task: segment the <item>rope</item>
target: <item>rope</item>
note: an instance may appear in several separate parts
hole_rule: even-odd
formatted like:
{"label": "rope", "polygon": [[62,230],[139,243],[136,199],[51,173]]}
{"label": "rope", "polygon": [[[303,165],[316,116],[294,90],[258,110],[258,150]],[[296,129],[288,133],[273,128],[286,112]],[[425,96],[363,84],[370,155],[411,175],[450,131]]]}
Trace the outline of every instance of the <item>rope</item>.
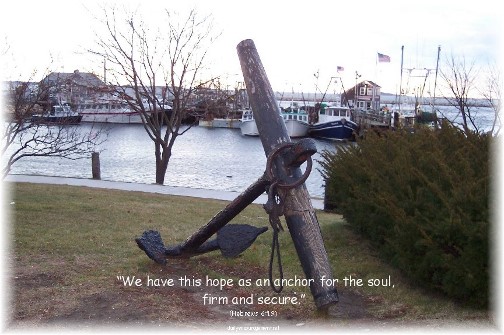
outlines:
{"label": "rope", "polygon": [[[269,222],[273,229],[273,234],[271,252],[269,266],[269,277],[270,285],[274,292],[279,293],[283,291],[283,269],[280,251],[279,236],[279,231],[283,229],[280,219],[280,216],[284,215],[283,201],[278,194],[278,188],[284,189],[291,189],[297,187],[305,182],[311,171],[312,167],[312,161],[311,156],[308,156],[306,169],[303,175],[299,179],[289,183],[281,183],[274,174],[273,169],[273,162],[277,155],[279,155],[281,151],[287,148],[293,147],[295,143],[290,142],[281,144],[278,146],[268,155],[265,174],[270,182],[269,189],[267,190],[268,196],[268,200],[264,207],[264,208],[269,215]],[[280,280],[280,285],[276,286],[273,279],[273,268],[275,256],[275,252],[277,257],[278,269]]]}
{"label": "rope", "polygon": [[[280,252],[280,247],[278,239],[278,230],[274,228],[273,233],[272,246],[270,258],[269,269],[269,275],[270,285],[274,292],[281,293],[283,289],[283,271]],[[276,251],[277,257],[278,267],[280,279],[280,284],[278,287],[274,284],[273,275],[273,267],[275,251]]]}

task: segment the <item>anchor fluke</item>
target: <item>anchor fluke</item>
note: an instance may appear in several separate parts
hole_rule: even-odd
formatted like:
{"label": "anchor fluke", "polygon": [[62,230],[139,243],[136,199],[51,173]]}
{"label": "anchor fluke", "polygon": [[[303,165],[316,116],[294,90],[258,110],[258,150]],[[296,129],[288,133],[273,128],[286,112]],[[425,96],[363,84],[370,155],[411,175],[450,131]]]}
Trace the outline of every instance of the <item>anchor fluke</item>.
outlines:
{"label": "anchor fluke", "polygon": [[217,233],[217,241],[222,254],[225,258],[232,258],[236,257],[248,248],[249,248],[259,235],[267,231],[267,227],[258,228],[247,224],[229,224],[221,228]]}
{"label": "anchor fluke", "polygon": [[138,247],[144,251],[150,259],[154,260],[156,263],[164,265],[166,264],[165,247],[163,241],[159,232],[152,230],[148,230],[143,233],[141,237],[135,239]]}

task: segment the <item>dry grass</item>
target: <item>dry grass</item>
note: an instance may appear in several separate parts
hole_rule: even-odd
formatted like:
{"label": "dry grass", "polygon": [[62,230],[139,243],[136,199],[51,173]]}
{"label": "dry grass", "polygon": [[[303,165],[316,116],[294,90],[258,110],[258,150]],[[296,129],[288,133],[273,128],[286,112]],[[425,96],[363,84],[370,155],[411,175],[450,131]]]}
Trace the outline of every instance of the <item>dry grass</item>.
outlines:
{"label": "dry grass", "polygon": [[[204,306],[201,298],[204,293],[232,296],[275,296],[268,287],[228,287],[224,291],[203,287],[125,287],[117,280],[117,276],[134,275],[141,278],[178,278],[185,275],[200,278],[207,276],[218,278],[266,278],[271,244],[271,232],[263,233],[248,251],[236,259],[225,259],[216,252],[188,259],[170,259],[166,267],[155,264],[137,247],[134,239],[147,229],[154,229],[160,232],[166,245],[179,244],[225,206],[226,202],[133,192],[117,191],[65,186],[38,185],[21,183],[12,185],[12,221],[11,225],[13,281],[13,324],[47,324],[72,322],[98,324],[107,323],[162,324],[196,327],[230,321],[229,310],[236,309],[261,312],[274,309],[279,315],[274,318],[246,318],[239,321],[300,323],[304,322],[337,324],[362,321],[413,322],[424,320],[477,320],[487,324],[488,312],[465,308],[440,296],[415,288],[395,270],[379,260],[366,242],[347,229],[344,220],[337,215],[319,212],[318,216],[335,278],[341,279],[350,275],[363,279],[365,284],[369,278],[391,278],[395,287],[346,287],[340,282],[339,290],[341,301],[326,320],[317,315],[308,288],[285,288],[284,296],[307,294],[300,305],[283,306],[245,305],[238,306],[218,305]],[[304,277],[289,234],[284,232],[281,237],[285,278]],[[268,226],[268,220],[261,206],[251,205],[236,217],[233,223],[246,223],[258,226]]]}

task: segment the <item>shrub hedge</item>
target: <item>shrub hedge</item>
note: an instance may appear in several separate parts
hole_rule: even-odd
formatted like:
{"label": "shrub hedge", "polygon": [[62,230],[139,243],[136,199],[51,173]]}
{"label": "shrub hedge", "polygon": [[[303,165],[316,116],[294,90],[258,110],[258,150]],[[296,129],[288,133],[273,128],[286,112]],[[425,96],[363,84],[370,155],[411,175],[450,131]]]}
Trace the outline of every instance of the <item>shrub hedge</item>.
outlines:
{"label": "shrub hedge", "polygon": [[336,211],[342,214],[351,227],[371,240],[385,259],[400,269],[413,281],[424,287],[435,289],[470,305],[484,307],[488,306],[489,270],[489,194],[490,180],[489,161],[491,136],[472,133],[468,135],[447,123],[437,130],[419,128],[413,133],[401,130],[379,134],[371,133],[354,145],[349,145],[334,152],[324,151],[322,155],[321,171],[326,183],[326,201],[334,206]]}

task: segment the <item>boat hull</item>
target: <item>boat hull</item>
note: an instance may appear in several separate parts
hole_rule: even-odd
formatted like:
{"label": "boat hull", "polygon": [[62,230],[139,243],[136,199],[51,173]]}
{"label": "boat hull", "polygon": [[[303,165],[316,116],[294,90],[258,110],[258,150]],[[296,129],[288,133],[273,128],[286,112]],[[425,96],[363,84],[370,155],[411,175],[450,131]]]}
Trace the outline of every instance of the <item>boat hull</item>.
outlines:
{"label": "boat hull", "polygon": [[84,112],[80,114],[83,116],[82,122],[101,123],[109,123],[132,124],[141,124],[142,120],[140,114],[135,112],[128,112],[106,113],[102,113]]}
{"label": "boat hull", "polygon": [[259,136],[259,133],[255,120],[242,120],[240,127],[240,128],[242,135],[249,136]]}
{"label": "boat hull", "polygon": [[296,120],[285,120],[285,124],[289,137],[293,138],[294,137],[304,137],[308,135],[309,128],[309,124],[307,123]]}
{"label": "boat hull", "polygon": [[341,141],[346,140],[350,140],[355,137],[355,133],[358,129],[358,126],[355,122],[346,120],[336,120],[338,121],[333,121],[311,125],[309,131],[309,135],[316,138],[331,140]]}
{"label": "boat hull", "polygon": [[214,118],[216,119],[208,120],[199,120],[199,126],[210,128],[227,128],[236,129],[241,128],[241,120],[237,119],[225,118],[227,119]]}
{"label": "boat hull", "polygon": [[79,124],[82,120],[82,115],[62,116],[47,116],[36,115],[32,116],[31,121],[35,123],[54,124],[60,124],[64,125],[71,124]]}

